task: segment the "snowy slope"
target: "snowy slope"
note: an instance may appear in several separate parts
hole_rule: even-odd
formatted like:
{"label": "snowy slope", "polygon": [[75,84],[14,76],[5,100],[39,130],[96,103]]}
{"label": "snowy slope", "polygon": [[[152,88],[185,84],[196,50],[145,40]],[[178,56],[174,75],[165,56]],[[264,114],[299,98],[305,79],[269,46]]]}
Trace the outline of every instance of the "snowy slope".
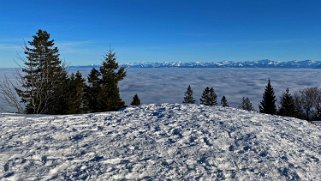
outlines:
{"label": "snowy slope", "polygon": [[0,180],[74,180],[85,179],[92,180],[153,179],[161,179],[166,178],[178,180],[189,179],[224,180],[321,180],[321,128],[302,120],[252,113],[231,108],[197,106],[195,105],[164,104],[160,105],[145,105],[135,108],[128,108],[120,112],[65,116],[31,116],[8,114],[0,114]]}
{"label": "snowy slope", "polygon": [[[122,66],[130,68],[174,68],[172,67],[179,68],[321,68],[321,62],[319,61],[306,60],[302,61],[276,61],[265,59],[266,60],[250,61],[243,61],[237,62],[233,61],[211,62],[166,62],[144,63],[135,63],[123,64]],[[87,67],[91,67],[89,66],[84,66]]]}

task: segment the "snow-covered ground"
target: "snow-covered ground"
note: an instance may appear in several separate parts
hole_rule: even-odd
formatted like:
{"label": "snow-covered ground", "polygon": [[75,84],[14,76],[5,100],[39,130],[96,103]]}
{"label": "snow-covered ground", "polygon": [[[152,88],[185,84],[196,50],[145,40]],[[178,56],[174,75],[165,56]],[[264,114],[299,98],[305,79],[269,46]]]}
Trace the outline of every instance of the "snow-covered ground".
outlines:
{"label": "snow-covered ground", "polygon": [[138,107],[130,107],[122,111],[92,114],[63,116],[48,116],[42,115],[32,116],[9,114],[0,114],[0,180],[78,180],[82,179],[93,180],[134,180],[139,179],[152,180],[156,179],[195,180],[202,178],[208,180],[321,180],[321,128],[305,121],[292,118],[273,116],[244,111],[231,108],[211,107],[192,105],[169,104],[155,105],[151,104]]}

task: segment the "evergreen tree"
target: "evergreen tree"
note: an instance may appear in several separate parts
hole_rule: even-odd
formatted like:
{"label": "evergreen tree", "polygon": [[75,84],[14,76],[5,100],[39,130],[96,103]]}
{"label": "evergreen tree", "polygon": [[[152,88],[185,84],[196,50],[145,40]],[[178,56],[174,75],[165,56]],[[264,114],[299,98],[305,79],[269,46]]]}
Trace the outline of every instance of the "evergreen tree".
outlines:
{"label": "evergreen tree", "polygon": [[228,101],[227,100],[225,96],[223,96],[221,100],[221,103],[222,107],[229,107]]}
{"label": "evergreen tree", "polygon": [[69,79],[68,75],[66,71],[63,72],[58,79],[58,76],[56,79],[57,85],[52,87],[53,88],[53,92],[50,101],[51,102],[47,113],[45,114],[67,114],[68,106],[68,98],[70,93],[68,90],[66,93],[66,89],[67,91],[69,87]]}
{"label": "evergreen tree", "polygon": [[193,97],[193,91],[190,85],[189,85],[186,92],[185,91],[185,95],[183,103],[192,104],[196,103],[195,102],[195,99]]}
{"label": "evergreen tree", "polygon": [[85,92],[86,102],[87,108],[89,112],[97,112],[101,110],[101,106],[99,104],[98,96],[100,93],[101,89],[100,82],[100,78],[101,74],[100,73],[97,69],[93,68],[90,72],[87,79],[88,85],[87,87],[86,85]]}
{"label": "evergreen tree", "polygon": [[100,83],[101,87],[101,88],[100,92],[98,96],[99,106],[99,111],[116,111],[125,106],[125,105],[124,101],[120,98],[120,94],[118,84],[119,80],[120,81],[126,76],[126,72],[124,68],[123,67],[119,68],[119,66],[117,62],[116,61],[116,57],[114,52],[110,50],[107,54],[104,61],[102,66],[100,67],[101,79]]}
{"label": "evergreen tree", "polygon": [[286,90],[285,94],[284,92],[281,98],[281,104],[280,108],[278,112],[279,115],[284,116],[289,116],[293,117],[297,116],[296,111],[296,109],[294,99],[290,93],[288,88]]}
{"label": "evergreen tree", "polygon": [[261,113],[272,114],[276,114],[276,97],[275,97],[273,88],[271,84],[270,80],[269,80],[267,85],[265,89],[265,91],[263,95],[263,99],[260,103],[260,104],[259,108]]}
{"label": "evergreen tree", "polygon": [[82,76],[82,74],[78,71],[77,70],[76,74],[71,74],[69,81],[68,97],[67,108],[67,114],[78,114],[86,112],[86,108],[84,96],[85,82],[85,81]]}
{"label": "evergreen tree", "polygon": [[206,87],[203,92],[202,95],[201,100],[200,98],[200,103],[204,105],[211,106],[217,105],[217,96],[213,88]]}
{"label": "evergreen tree", "polygon": [[251,102],[249,98],[245,97],[247,98],[243,97],[242,100],[241,105],[238,107],[241,109],[249,111],[254,111],[254,109]]}
{"label": "evergreen tree", "polygon": [[31,114],[38,114],[42,113],[47,114],[62,114],[56,109],[58,105],[62,106],[65,104],[62,92],[67,79],[67,73],[61,62],[59,58],[59,52],[57,47],[55,47],[54,40],[50,40],[50,34],[42,30],[38,30],[32,41],[28,41],[28,45],[26,45],[25,50],[26,59],[22,70],[24,74],[21,78],[22,82],[22,89],[16,89],[17,94],[20,96],[22,102],[26,104],[25,112]]}
{"label": "evergreen tree", "polygon": [[139,98],[137,94],[135,94],[131,103],[132,106],[139,106],[141,103]]}

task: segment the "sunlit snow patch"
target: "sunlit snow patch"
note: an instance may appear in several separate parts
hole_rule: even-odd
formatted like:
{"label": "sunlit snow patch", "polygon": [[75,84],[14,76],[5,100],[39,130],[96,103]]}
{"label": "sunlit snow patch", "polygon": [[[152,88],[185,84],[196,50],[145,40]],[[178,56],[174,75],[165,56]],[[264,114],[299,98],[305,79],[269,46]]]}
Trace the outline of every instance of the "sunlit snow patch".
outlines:
{"label": "sunlit snow patch", "polygon": [[52,179],[63,180],[78,180],[83,179],[96,180],[149,179],[153,180],[166,178],[178,180],[191,179],[226,180],[321,180],[321,128],[305,121],[297,119],[266,115],[229,108],[171,104],[164,104],[160,105],[144,105],[140,107],[131,107],[119,112],[64,116],[33,116],[0,114],[0,180],[48,180]]}

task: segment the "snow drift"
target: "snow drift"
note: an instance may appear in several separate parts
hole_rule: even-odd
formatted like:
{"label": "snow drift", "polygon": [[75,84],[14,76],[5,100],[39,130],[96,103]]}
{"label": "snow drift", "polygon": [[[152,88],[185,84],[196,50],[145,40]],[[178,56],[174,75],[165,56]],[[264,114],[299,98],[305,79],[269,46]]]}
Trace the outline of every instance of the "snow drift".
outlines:
{"label": "snow drift", "polygon": [[65,180],[77,180],[81,179],[96,180],[127,180],[143,179],[150,180],[164,178],[182,180],[186,179],[233,180],[321,180],[321,128],[306,121],[290,118],[266,115],[229,108],[173,104],[164,104],[160,105],[144,105],[140,107],[131,107],[119,112],[63,116],[48,116],[42,115],[32,116],[9,114],[0,114],[0,180],[48,180],[52,179]]}

